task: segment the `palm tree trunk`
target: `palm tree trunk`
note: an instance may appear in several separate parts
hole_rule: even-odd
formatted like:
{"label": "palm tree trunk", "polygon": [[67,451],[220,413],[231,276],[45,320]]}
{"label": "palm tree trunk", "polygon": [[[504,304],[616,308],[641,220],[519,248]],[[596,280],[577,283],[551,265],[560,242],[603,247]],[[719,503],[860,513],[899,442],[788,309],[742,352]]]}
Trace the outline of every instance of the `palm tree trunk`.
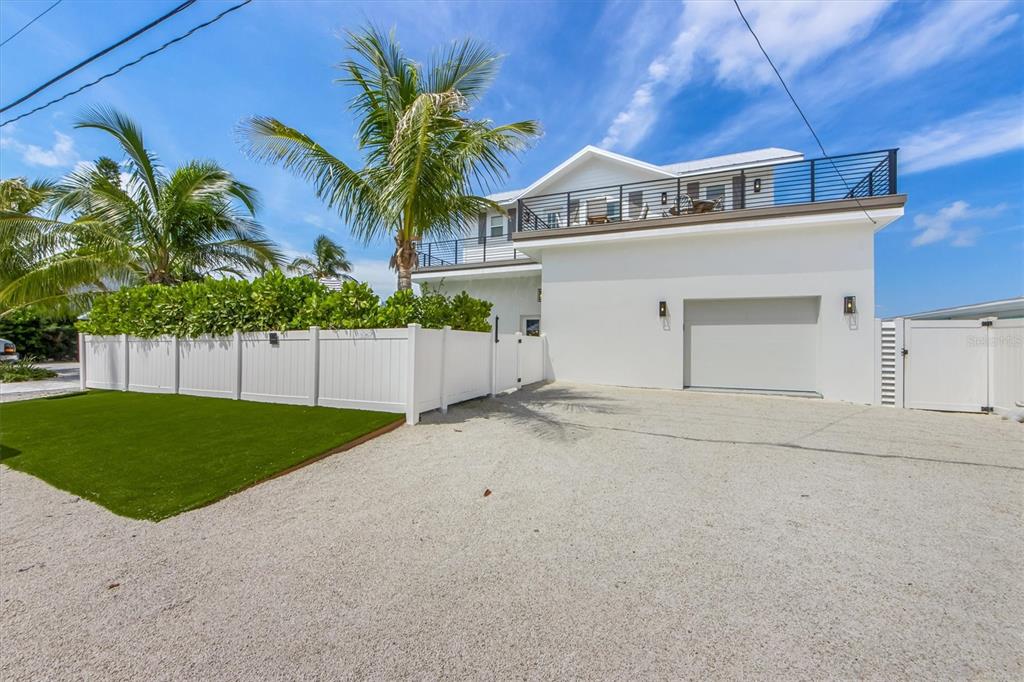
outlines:
{"label": "palm tree trunk", "polygon": [[397,286],[398,290],[412,289],[412,273],[417,261],[415,241],[400,237],[396,237],[395,263],[398,273],[398,277]]}

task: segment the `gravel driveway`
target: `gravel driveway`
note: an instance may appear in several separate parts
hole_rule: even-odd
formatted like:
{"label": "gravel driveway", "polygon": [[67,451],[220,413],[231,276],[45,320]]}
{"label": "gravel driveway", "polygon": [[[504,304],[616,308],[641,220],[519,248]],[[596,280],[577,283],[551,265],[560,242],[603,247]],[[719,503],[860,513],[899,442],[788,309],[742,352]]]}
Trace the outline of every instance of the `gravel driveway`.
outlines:
{"label": "gravel driveway", "polygon": [[990,416],[929,413],[782,398],[552,385],[498,399],[471,402],[393,433],[207,507],[157,524],[127,520],[0,466],[0,575],[2,579],[0,679],[481,678],[957,678],[1022,679],[1024,666],[1024,429]]}

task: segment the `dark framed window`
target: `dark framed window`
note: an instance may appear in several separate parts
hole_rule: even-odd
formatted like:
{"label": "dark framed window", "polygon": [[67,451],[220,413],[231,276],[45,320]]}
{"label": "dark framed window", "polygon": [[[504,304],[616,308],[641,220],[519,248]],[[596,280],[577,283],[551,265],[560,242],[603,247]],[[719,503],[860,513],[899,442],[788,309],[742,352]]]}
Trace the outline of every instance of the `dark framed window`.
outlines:
{"label": "dark framed window", "polygon": [[524,334],[528,336],[540,336],[540,318],[525,318],[523,324],[524,330]]}
{"label": "dark framed window", "polygon": [[631,218],[640,216],[643,208],[643,191],[630,191],[628,195],[629,215]]}
{"label": "dark framed window", "polygon": [[504,216],[499,215],[490,217],[490,237],[501,237],[504,233],[504,223],[505,221]]}

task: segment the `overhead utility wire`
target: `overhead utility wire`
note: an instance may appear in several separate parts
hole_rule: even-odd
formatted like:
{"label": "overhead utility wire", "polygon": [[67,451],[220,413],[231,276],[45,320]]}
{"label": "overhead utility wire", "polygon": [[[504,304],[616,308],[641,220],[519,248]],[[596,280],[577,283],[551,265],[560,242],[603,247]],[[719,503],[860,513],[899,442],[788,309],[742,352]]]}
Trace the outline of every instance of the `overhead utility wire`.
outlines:
{"label": "overhead utility wire", "polygon": [[167,13],[156,19],[113,44],[94,54],[49,80],[15,101],[0,108],[0,113],[3,113],[25,101],[64,78],[137,37],[194,4],[197,0],[186,0]]}
{"label": "overhead utility wire", "polygon": [[[741,18],[756,42],[760,50],[776,75],[790,99],[817,143],[823,156],[828,159],[850,195],[872,223],[877,225],[877,222],[862,205],[858,197],[852,195],[852,191],[845,178],[826,151],[820,139],[789,88],[781,74],[774,64],[751,25],[745,16],[737,0],[732,0]],[[888,171],[893,173],[893,168]]]}
{"label": "overhead utility wire", "polygon": [[74,90],[16,117],[0,123],[0,128],[44,109],[101,82],[106,79],[117,74],[126,69],[139,63],[145,59],[188,37],[197,31],[216,22],[228,14],[252,2],[252,0],[243,0],[243,1],[223,11],[212,19],[194,27],[187,32],[165,43],[159,47],[120,67]]}
{"label": "overhead utility wire", "polygon": [[64,0],[56,0],[42,12],[33,18],[7,38],[0,42],[0,48],[1,48],[47,13],[61,3]]}

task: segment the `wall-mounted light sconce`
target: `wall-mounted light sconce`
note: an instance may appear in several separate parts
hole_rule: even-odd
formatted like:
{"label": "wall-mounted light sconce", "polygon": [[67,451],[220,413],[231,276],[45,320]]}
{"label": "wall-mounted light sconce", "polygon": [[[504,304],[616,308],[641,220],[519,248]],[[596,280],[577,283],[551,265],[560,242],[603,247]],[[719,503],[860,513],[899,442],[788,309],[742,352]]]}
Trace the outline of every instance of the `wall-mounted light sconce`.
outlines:
{"label": "wall-mounted light sconce", "polygon": [[540,303],[542,302],[542,289],[538,287],[537,292],[537,302]]}
{"label": "wall-mounted light sconce", "polygon": [[667,317],[668,312],[667,307],[667,301],[659,301],[659,318],[663,318]]}
{"label": "wall-mounted light sconce", "polygon": [[663,206],[664,205],[668,203],[668,194],[667,192],[663,192],[661,193],[660,202]]}
{"label": "wall-mounted light sconce", "polygon": [[756,178],[753,182],[753,192],[758,194],[761,190],[762,182],[762,178]]}
{"label": "wall-mounted light sconce", "polygon": [[271,346],[279,346],[279,337],[278,333],[274,332],[269,332],[269,342]]}
{"label": "wall-mounted light sconce", "polygon": [[843,310],[844,314],[849,315],[856,314],[857,310],[856,305],[856,296],[845,296],[843,303]]}

